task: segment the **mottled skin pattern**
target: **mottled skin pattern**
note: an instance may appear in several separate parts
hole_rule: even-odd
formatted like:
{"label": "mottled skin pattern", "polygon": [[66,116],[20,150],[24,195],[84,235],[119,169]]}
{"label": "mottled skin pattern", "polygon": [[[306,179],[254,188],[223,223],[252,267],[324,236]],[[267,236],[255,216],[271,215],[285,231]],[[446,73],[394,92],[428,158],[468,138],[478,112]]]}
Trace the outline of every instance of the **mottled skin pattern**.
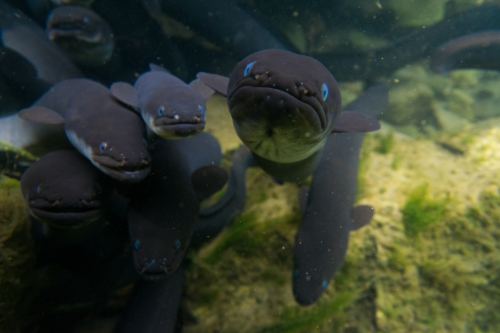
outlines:
{"label": "mottled skin pattern", "polygon": [[139,116],[114,99],[108,88],[94,81],[86,79],[70,79],[58,83],[48,91],[30,108],[22,110],[19,115],[22,119],[43,123],[49,119],[63,123],[66,135],[71,143],[99,169],[113,178],[126,182],[138,182],[144,179],[150,171],[150,158],[147,148],[145,127]]}
{"label": "mottled skin pattern", "polygon": [[111,193],[105,176],[100,172],[84,157],[75,150],[58,150],[45,155],[27,169],[21,179],[21,187],[23,195],[31,215],[37,219],[56,226],[69,227],[80,226],[93,221],[101,216]]}

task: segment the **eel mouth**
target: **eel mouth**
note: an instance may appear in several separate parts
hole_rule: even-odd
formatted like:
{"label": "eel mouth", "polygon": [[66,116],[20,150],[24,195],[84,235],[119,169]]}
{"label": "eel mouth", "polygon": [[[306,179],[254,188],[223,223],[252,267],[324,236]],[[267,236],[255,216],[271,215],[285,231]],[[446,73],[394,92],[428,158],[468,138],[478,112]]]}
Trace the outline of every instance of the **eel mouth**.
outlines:
{"label": "eel mouth", "polygon": [[53,18],[49,21],[47,30],[49,39],[53,41],[62,38],[67,38],[65,39],[74,38],[89,43],[99,43],[103,37],[101,32],[93,32],[89,31],[87,26],[83,22],[79,21],[57,21],[57,18]]}
{"label": "eel mouth", "polygon": [[58,227],[78,227],[89,223],[99,218],[103,212],[101,207],[94,208],[86,206],[53,206],[55,205],[45,206],[39,205],[36,208],[34,205],[30,204],[29,210],[32,216],[33,216],[37,219]]}
{"label": "eel mouth", "polygon": [[305,114],[313,111],[316,115],[316,119],[319,123],[322,131],[326,129],[327,125],[327,114],[318,98],[318,94],[312,89],[307,87],[301,82],[291,86],[281,87],[271,80],[271,75],[265,73],[263,74],[256,74],[241,81],[231,92],[227,97],[228,101],[232,101],[238,94],[245,90],[252,89],[258,89],[257,91],[263,92],[263,96],[266,92],[270,96],[279,92],[278,98],[289,98],[298,104],[302,110],[310,110],[306,112],[302,112],[302,116],[305,118],[311,117]]}
{"label": "eel mouth", "polygon": [[154,281],[164,278],[170,275],[174,270],[173,266],[169,266],[163,265],[159,266],[155,265],[155,260],[153,260],[149,263],[142,263],[136,256],[135,262],[137,269],[141,275],[145,280]]}
{"label": "eel mouth", "polygon": [[155,121],[154,131],[156,134],[164,138],[169,139],[184,138],[191,137],[203,131],[205,127],[205,122],[199,123],[189,123],[185,122],[181,123],[177,123],[160,125],[156,125]]}
{"label": "eel mouth", "polygon": [[112,177],[122,182],[135,183],[142,181],[151,171],[151,167],[149,161],[143,159],[140,165],[126,165],[124,161],[121,162],[107,156],[97,155],[93,155],[91,160],[93,164],[103,172]]}

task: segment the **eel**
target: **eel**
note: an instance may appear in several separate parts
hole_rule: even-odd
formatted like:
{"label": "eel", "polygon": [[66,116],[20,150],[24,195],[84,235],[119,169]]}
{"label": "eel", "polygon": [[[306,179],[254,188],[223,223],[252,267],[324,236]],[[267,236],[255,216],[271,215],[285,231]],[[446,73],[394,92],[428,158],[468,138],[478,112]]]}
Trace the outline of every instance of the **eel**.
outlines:
{"label": "eel", "polygon": [[205,1],[191,0],[141,0],[149,11],[158,12],[163,12],[169,15],[211,41],[237,59],[240,59],[249,54],[260,50],[273,48],[278,49],[289,49],[291,43],[282,42],[274,35],[237,4],[230,0]]}
{"label": "eel", "polygon": [[227,96],[228,105],[236,131],[241,140],[250,148],[259,165],[268,173],[279,181],[299,181],[312,174],[318,164],[322,148],[330,134],[337,132],[349,132],[372,131],[379,129],[381,125],[374,119],[360,113],[348,111],[340,112],[341,100],[339,87],[333,75],[316,59],[282,50],[263,50],[250,55],[238,63],[231,75],[230,79],[219,75],[200,72],[197,76],[201,81],[217,92]]}
{"label": "eel", "polygon": [[183,270],[180,268],[167,278],[156,281],[140,281],[133,291],[126,308],[122,314],[120,319],[115,327],[114,332],[119,333],[145,332],[152,333],[158,332],[167,333],[174,333],[176,326],[178,309],[180,304],[184,278]]}
{"label": "eel", "polygon": [[85,7],[73,6],[61,6],[52,10],[47,18],[46,27],[48,38],[67,54],[71,60],[80,65],[90,67],[96,67],[101,66],[111,59],[113,53],[114,43],[114,35],[110,26],[98,15],[93,11]]}
{"label": "eel", "polygon": [[[293,293],[298,303],[302,305],[309,305],[317,301],[325,290],[333,276],[343,263],[347,249],[350,230],[357,229],[370,222],[374,212],[373,208],[365,205],[357,206],[353,208],[356,196],[359,159],[360,150],[363,142],[364,134],[360,133],[336,133],[329,137],[322,154],[318,167],[314,172],[309,193],[306,200],[299,200],[305,203],[304,213],[295,238],[293,282]],[[368,112],[374,117],[378,117],[387,109],[388,101],[388,89],[386,85],[378,84],[367,89],[363,95],[345,107],[345,109]]]}
{"label": "eel", "polygon": [[151,168],[150,161],[150,156],[147,150],[146,131],[144,124],[138,115],[121,104],[112,96],[108,88],[97,82],[86,79],[69,79],[56,84],[29,108],[21,110],[17,115],[23,120],[39,124],[46,124],[47,131],[55,131],[51,127],[64,124],[64,130],[67,137],[74,147],[91,161],[97,168],[111,177],[123,182],[133,183],[140,182],[149,174]]}
{"label": "eel", "polygon": [[[373,117],[359,113],[367,104],[359,102],[351,105],[357,108],[353,111],[340,111],[340,92],[335,80],[328,70],[313,58],[297,55],[283,50],[267,50],[251,55],[238,64],[229,79],[216,75],[201,73],[197,77],[217,92],[227,95],[229,107],[237,133],[245,144],[251,149],[256,163],[279,182],[288,181],[298,182],[313,173],[312,185],[304,216],[296,237],[294,280],[294,296],[300,305],[312,304],[318,299],[333,275],[343,262],[351,228],[351,213],[355,198],[358,157],[363,135],[352,133],[376,130],[381,126]],[[367,206],[352,210],[361,225],[370,221],[374,209]],[[366,95],[378,97],[385,94],[378,92]],[[387,103],[380,103],[383,110]],[[325,266],[318,268],[318,262]],[[342,156],[337,161],[336,155]]]}
{"label": "eel", "polygon": [[116,82],[110,86],[111,92],[116,99],[133,108],[140,111],[141,116],[151,131],[163,138],[170,139],[176,139],[190,137],[200,133],[205,128],[206,110],[205,101],[214,93],[204,85],[200,85],[196,80],[189,85],[159,66],[150,63],[150,71],[142,74],[138,77],[133,86],[125,82]]}
{"label": "eel", "polygon": [[58,150],[45,155],[29,167],[21,177],[21,190],[30,214],[38,220],[60,227],[78,227],[93,222],[102,216],[104,209],[107,205],[112,192],[105,175],[100,172],[84,157],[75,150]]}
{"label": "eel", "polygon": [[200,201],[222,188],[227,180],[227,171],[217,166],[221,159],[221,150],[218,141],[208,133],[201,133],[195,137],[177,140],[168,140],[158,137],[151,145],[151,152],[153,161],[151,174],[140,184],[131,186],[129,197],[128,215],[130,239],[134,249],[134,258],[137,269],[146,280],[155,280],[166,277],[176,270],[183,258],[198,219]]}
{"label": "eel", "polygon": [[455,69],[471,68],[482,69],[493,69],[500,70],[500,30],[491,30],[481,32],[473,33],[448,41],[440,46],[431,59],[431,68],[438,73],[446,73]]}
{"label": "eel", "polygon": [[386,46],[376,51],[345,54],[317,53],[310,54],[325,64],[327,68],[333,72],[339,81],[350,81],[372,79],[387,75],[409,63],[429,58],[445,42],[469,34],[489,30],[500,29],[500,7],[496,5],[484,5],[477,6],[456,15],[449,17],[437,24],[417,29],[406,35],[392,41]]}
{"label": "eel", "polygon": [[9,78],[11,83],[16,85],[22,93],[24,103],[30,104],[52,85],[65,79],[74,78],[82,76],[78,69],[61,50],[56,47],[47,37],[42,29],[29,18],[20,11],[11,7],[4,2],[0,0],[0,40],[1,44],[0,69],[2,76]]}

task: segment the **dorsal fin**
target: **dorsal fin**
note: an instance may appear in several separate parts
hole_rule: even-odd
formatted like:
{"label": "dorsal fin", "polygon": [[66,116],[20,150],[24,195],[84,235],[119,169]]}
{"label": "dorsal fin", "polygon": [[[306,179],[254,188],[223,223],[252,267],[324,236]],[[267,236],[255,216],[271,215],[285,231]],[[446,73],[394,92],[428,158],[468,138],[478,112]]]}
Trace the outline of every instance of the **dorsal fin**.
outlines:
{"label": "dorsal fin", "polygon": [[343,111],[340,116],[339,120],[335,126],[332,132],[335,133],[345,133],[368,132],[375,131],[380,129],[380,123],[375,119],[371,117],[361,113],[353,111]]}
{"label": "dorsal fin", "polygon": [[227,97],[227,93],[229,82],[229,78],[221,75],[207,73],[203,72],[199,72],[196,77],[203,82],[203,83],[217,92],[222,95]]}

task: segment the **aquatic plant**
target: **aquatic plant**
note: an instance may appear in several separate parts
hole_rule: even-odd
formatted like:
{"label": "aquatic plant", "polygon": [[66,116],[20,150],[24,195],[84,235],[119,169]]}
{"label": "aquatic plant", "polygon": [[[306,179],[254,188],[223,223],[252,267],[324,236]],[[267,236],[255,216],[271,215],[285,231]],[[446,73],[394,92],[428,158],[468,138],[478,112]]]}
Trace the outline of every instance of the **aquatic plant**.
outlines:
{"label": "aquatic plant", "polygon": [[403,222],[405,229],[405,234],[408,236],[414,236],[427,227],[442,219],[446,211],[446,201],[442,200],[432,200],[427,197],[427,185],[422,185],[414,190],[408,197],[407,201],[402,210],[403,218]]}

